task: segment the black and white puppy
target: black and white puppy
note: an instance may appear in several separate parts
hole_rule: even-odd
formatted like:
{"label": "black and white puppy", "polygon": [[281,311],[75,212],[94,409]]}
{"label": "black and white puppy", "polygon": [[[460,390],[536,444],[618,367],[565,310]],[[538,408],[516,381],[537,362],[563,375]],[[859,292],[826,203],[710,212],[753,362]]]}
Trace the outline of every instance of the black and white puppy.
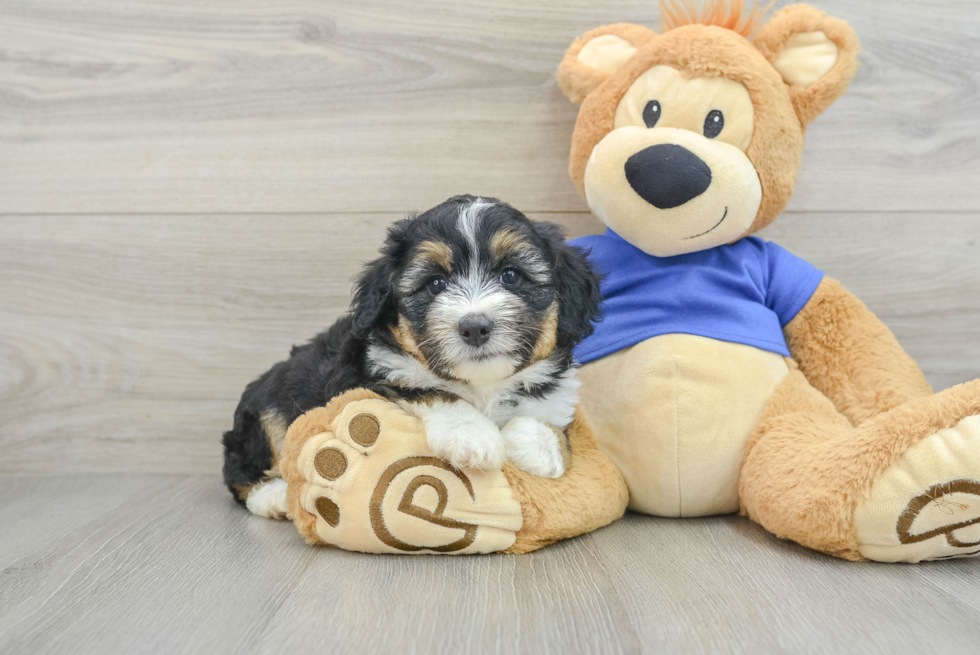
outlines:
{"label": "black and white puppy", "polygon": [[432,451],[456,467],[499,468],[507,459],[521,469],[546,478],[563,474],[570,453],[563,430],[572,420],[577,399],[573,346],[590,333],[599,313],[599,280],[580,250],[566,244],[560,226],[530,220],[514,208],[495,200],[459,195],[421,214],[397,222],[390,228],[379,258],[369,263],[356,281],[351,312],[305,345],[293,348],[288,360],[279,363],[246,388],[235,414],[233,429],[224,435],[224,479],[234,497],[259,516],[285,517],[285,484],[279,477],[277,464],[288,425],[303,413],[352,388],[366,388],[398,403],[422,419]]}

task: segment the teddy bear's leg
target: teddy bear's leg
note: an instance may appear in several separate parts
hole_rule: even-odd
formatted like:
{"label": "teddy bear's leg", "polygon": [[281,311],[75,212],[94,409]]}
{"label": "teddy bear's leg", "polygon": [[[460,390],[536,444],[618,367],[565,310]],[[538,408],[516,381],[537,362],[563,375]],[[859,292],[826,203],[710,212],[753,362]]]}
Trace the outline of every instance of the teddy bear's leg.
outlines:
{"label": "teddy bear's leg", "polygon": [[563,475],[556,479],[538,477],[517,468],[510,464],[505,465],[504,472],[523,509],[524,523],[514,543],[506,552],[513,553],[525,553],[566,538],[592,531],[622,517],[627,507],[629,493],[623,476],[611,460],[600,448],[592,430],[578,414],[566,431],[570,441],[571,461]]}
{"label": "teddy bear's leg", "polygon": [[289,516],[309,542],[371,553],[437,553],[456,554],[528,551],[599,527],[621,516],[626,506],[625,484],[613,465],[599,450],[584,423],[568,429],[573,451],[570,467],[560,479],[537,478],[508,464],[501,470],[456,469],[432,454],[421,419],[366,390],[354,390],[334,399],[327,406],[307,412],[290,426],[279,466],[288,485],[287,504]]}
{"label": "teddy bear's leg", "polygon": [[751,439],[740,478],[742,512],[777,535],[830,554],[851,560],[909,561],[980,554],[980,380],[964,384],[935,395],[911,401],[854,427],[794,366],[772,398]]}
{"label": "teddy bear's leg", "polygon": [[887,326],[870,311],[867,306],[835,280],[825,277],[810,300],[784,330],[790,352],[809,383],[833,402],[835,407],[853,424],[857,425],[912,400],[931,397],[934,393],[917,364],[903,349]]}

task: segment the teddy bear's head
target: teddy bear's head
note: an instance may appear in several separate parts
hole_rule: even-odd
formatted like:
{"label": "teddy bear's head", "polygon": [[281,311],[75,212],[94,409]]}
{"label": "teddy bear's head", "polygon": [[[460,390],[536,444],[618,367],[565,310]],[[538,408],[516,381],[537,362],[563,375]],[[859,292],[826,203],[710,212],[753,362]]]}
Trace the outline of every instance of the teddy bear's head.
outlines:
{"label": "teddy bear's head", "polygon": [[857,68],[858,38],[847,24],[805,5],[786,7],[756,29],[759,13],[755,8],[744,18],[742,0],[707,0],[701,15],[694,8],[660,0],[663,35],[633,24],[613,24],[590,31],[570,45],[558,72],[559,85],[572,102],[582,103],[572,139],[570,175],[596,215],[619,235],[648,254],[664,257],[693,252],[733,242],[766,226],[784,209],[793,191],[803,148],[805,127],[844,93]]}

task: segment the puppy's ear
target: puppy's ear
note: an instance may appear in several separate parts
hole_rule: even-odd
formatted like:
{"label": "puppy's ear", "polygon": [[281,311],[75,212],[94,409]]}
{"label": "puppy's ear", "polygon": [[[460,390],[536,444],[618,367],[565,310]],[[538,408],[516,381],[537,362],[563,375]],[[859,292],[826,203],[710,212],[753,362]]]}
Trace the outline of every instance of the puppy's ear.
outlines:
{"label": "puppy's ear", "polygon": [[607,78],[613,74],[634,55],[638,48],[657,35],[646,27],[632,24],[620,23],[594,29],[576,39],[566,52],[557,74],[557,81],[564,94],[574,103],[579,104]]}
{"label": "puppy's ear", "polygon": [[564,228],[556,224],[544,222],[535,222],[535,231],[551,245],[556,256],[555,276],[559,310],[557,333],[557,341],[559,345],[574,345],[594,332],[593,322],[599,320],[601,295],[600,288],[601,279],[589,263],[583,250],[565,242]]}
{"label": "puppy's ear", "polygon": [[356,278],[351,306],[351,313],[353,320],[352,330],[354,335],[360,338],[366,337],[374,330],[387,324],[393,325],[397,320],[397,309],[394,291],[398,267],[403,260],[408,248],[407,232],[412,219],[408,218],[399,221],[389,227],[385,243],[380,250],[380,257],[370,262]]}

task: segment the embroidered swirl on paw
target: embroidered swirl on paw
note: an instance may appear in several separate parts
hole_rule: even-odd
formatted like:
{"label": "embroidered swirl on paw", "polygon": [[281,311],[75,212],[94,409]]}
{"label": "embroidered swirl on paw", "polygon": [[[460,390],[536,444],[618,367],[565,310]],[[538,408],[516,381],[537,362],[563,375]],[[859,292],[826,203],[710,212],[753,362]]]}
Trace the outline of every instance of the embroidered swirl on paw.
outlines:
{"label": "embroidered swirl on paw", "polygon": [[969,548],[980,546],[980,541],[972,542],[961,542],[954,536],[954,532],[980,523],[980,516],[948,524],[917,534],[911,532],[914,521],[930,504],[933,509],[953,519],[959,512],[967,511],[969,506],[947,497],[955,493],[980,497],[980,481],[961,479],[934,485],[921,495],[911,500],[900,516],[896,526],[899,539],[902,544],[913,544],[925,541],[940,535],[944,535],[949,545],[958,548]]}
{"label": "embroidered swirl on paw", "polygon": [[[455,541],[441,546],[420,546],[408,543],[392,535],[385,522],[383,514],[384,500],[395,478],[411,469],[419,467],[435,467],[446,471],[458,478],[474,501],[475,496],[472,484],[467,476],[439,458],[428,456],[403,458],[389,466],[382,475],[370,501],[370,522],[377,537],[389,547],[408,552],[427,550],[444,553],[459,551],[471,545],[475,540],[478,526],[449,518],[443,515],[449,500],[449,491],[445,483],[437,477],[425,474],[416,475],[405,489],[396,510],[440,527],[463,530],[463,535]],[[430,510],[414,504],[415,493],[423,486],[430,487],[436,492],[438,499],[435,509]]]}

